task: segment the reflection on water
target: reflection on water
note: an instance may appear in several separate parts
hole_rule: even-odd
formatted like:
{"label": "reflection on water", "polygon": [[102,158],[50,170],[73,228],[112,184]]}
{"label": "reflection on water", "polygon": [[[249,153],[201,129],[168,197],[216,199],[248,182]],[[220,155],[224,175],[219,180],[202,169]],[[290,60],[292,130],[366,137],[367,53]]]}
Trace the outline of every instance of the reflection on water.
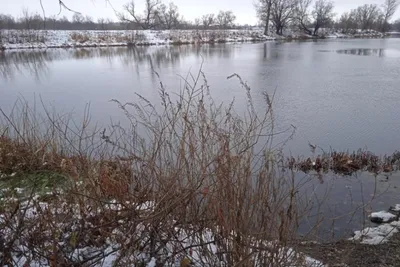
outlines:
{"label": "reflection on water", "polygon": [[26,75],[27,74],[32,76],[37,80],[41,80],[47,76],[50,70],[49,65],[56,60],[58,61],[70,59],[82,60],[98,58],[105,58],[111,65],[117,61],[124,65],[138,68],[146,64],[153,67],[162,68],[179,65],[179,62],[186,57],[194,55],[198,57],[206,56],[207,57],[215,57],[230,58],[233,51],[233,46],[225,45],[208,45],[204,46],[198,45],[188,45],[184,46],[146,47],[136,47],[100,48],[62,49],[13,51],[0,53],[0,77],[6,80],[10,80],[14,79],[17,73]]}
{"label": "reflection on water", "polygon": [[10,80],[14,79],[17,72],[23,74],[27,73],[33,77],[37,80],[44,78],[49,72],[48,64],[54,60],[60,58],[60,54],[56,51],[53,53],[49,53],[46,51],[23,51],[19,52],[13,52],[9,53],[5,52],[0,54],[0,77],[6,80]]}
{"label": "reflection on water", "polygon": [[386,57],[400,57],[400,52],[399,50],[389,49],[369,49],[360,48],[356,49],[351,49],[337,50],[337,53],[341,54],[345,54],[363,56],[367,56]]}
{"label": "reflection on water", "polygon": [[[229,44],[150,47],[73,49],[61,49],[0,52],[0,107],[11,110],[17,96],[34,99],[35,94],[41,95],[45,103],[52,103],[61,112],[73,109],[78,115],[81,107],[90,102],[93,122],[97,122],[101,125],[108,125],[110,117],[115,121],[121,120],[121,112],[109,103],[109,99],[118,99],[124,102],[130,101],[138,93],[156,104],[159,99],[159,81],[153,78],[151,66],[155,68],[171,93],[178,92],[182,82],[178,76],[185,75],[192,67],[194,72],[202,64],[212,95],[217,102],[230,103],[234,97],[238,112],[247,108],[246,93],[235,81],[225,79],[233,73],[238,73],[253,89],[256,112],[263,112],[265,108],[264,91],[275,95],[274,109],[276,131],[285,130],[291,125],[296,126],[296,133],[284,149],[290,155],[309,155],[309,142],[329,151],[330,147],[343,151],[365,148],[377,154],[392,154],[400,142],[399,111],[400,92],[398,88],[400,73],[400,39],[335,40],[331,41],[252,44]],[[381,210],[400,202],[400,174],[395,178],[386,179],[376,187],[376,178],[367,175],[345,179],[341,177],[324,178],[324,183],[320,185],[318,177],[312,177],[312,187],[305,189],[318,204],[327,192],[332,196],[323,211],[316,211],[317,216],[322,213],[327,218],[344,216],[331,221],[335,228],[357,228],[363,217],[364,209],[357,211],[357,222],[350,224],[348,215],[356,206],[364,205],[373,194],[375,198],[368,210]],[[273,138],[277,143],[288,136],[277,135]],[[309,221],[318,219],[310,216]],[[378,199],[375,194],[384,195]],[[356,58],[349,55],[361,55]]]}

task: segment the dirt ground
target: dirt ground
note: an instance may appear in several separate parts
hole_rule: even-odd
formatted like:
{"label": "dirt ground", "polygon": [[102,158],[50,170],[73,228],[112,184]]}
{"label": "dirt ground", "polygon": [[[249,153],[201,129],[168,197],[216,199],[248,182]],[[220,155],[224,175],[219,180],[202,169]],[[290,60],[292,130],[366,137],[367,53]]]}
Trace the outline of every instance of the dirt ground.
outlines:
{"label": "dirt ground", "polygon": [[400,233],[396,233],[389,241],[389,242],[378,245],[366,245],[355,242],[345,241],[341,241],[333,243],[321,244],[311,244],[311,243],[299,245],[296,249],[322,262],[330,267],[338,266],[359,267],[400,267]]}

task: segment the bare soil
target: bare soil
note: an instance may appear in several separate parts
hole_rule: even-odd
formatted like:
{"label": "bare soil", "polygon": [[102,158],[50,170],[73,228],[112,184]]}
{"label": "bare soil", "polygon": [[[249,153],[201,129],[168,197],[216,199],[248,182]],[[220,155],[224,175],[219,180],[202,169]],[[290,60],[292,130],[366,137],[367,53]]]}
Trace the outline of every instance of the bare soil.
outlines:
{"label": "bare soil", "polygon": [[323,244],[313,243],[302,244],[297,247],[297,250],[306,254],[322,262],[330,267],[338,266],[359,267],[400,267],[400,233],[396,233],[389,241],[389,242],[377,245],[367,245],[349,241],[341,241]]}

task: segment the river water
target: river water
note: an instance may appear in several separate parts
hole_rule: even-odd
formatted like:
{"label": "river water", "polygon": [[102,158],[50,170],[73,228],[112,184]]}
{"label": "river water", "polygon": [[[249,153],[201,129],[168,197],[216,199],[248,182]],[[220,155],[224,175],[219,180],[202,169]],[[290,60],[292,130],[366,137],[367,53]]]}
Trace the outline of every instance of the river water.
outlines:
{"label": "river water", "polygon": [[[238,113],[246,107],[245,91],[236,80],[226,80],[233,73],[239,74],[251,87],[256,109],[262,111],[265,107],[263,92],[275,93],[274,106],[278,130],[286,129],[292,125],[296,127],[296,134],[285,146],[285,152],[294,155],[310,155],[309,142],[325,149],[348,150],[367,149],[377,154],[390,154],[400,148],[400,37],[387,39],[331,40],[299,42],[274,42],[251,44],[225,44],[124,48],[61,49],[0,52],[0,107],[7,112],[17,99],[22,97],[29,101],[40,96],[44,103],[54,106],[60,112],[73,111],[80,114],[88,102],[91,106],[92,120],[106,124],[112,119],[117,120],[123,116],[111,99],[117,99],[123,102],[134,100],[136,92],[154,102],[158,102],[159,81],[153,70],[157,72],[169,92],[178,92],[182,87],[182,77],[186,77],[189,72],[196,74],[201,67],[205,74],[213,96],[217,101],[230,102],[234,97]],[[332,217],[345,214],[374,196],[382,195],[371,201],[371,209],[387,209],[389,205],[400,203],[400,194],[396,189],[400,184],[394,175],[384,182],[382,177],[376,179],[368,174],[358,174],[358,177],[335,177],[330,175],[324,178],[324,183],[313,177],[314,192],[329,192],[334,198],[329,202],[330,207],[323,210],[327,217],[332,213]],[[351,230],[357,226],[347,223],[348,217],[337,219],[341,228],[347,225]]]}

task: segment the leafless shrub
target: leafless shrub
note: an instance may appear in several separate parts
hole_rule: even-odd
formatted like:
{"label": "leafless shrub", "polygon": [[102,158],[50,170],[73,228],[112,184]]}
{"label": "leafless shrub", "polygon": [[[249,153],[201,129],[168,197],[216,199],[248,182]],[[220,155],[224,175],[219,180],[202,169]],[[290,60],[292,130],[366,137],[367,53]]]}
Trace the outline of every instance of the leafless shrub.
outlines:
{"label": "leafless shrub", "polygon": [[234,101],[227,106],[213,102],[205,75],[201,71],[195,76],[189,74],[184,80],[184,86],[179,93],[168,92],[161,82],[159,91],[161,106],[156,105],[137,94],[137,101],[125,103],[114,100],[129,121],[129,128],[116,124],[102,130],[90,128],[90,117],[87,112],[79,122],[66,115],[58,115],[45,107],[41,117],[26,105],[19,111],[15,110],[9,115],[2,111],[0,131],[1,135],[0,171],[11,179],[14,172],[18,175],[43,170],[60,173],[69,178],[62,191],[55,187],[45,194],[30,193],[23,200],[9,196],[5,205],[0,205],[1,213],[0,223],[2,254],[1,263],[6,264],[19,259],[27,264],[97,266],[106,258],[111,258],[117,266],[132,264],[138,266],[152,262],[159,266],[171,265],[178,260],[182,262],[190,261],[199,266],[298,266],[305,264],[305,258],[288,247],[289,242],[295,240],[299,220],[306,214],[309,207],[300,205],[298,193],[300,189],[292,173],[282,170],[283,159],[279,149],[273,149],[274,128],[273,97],[265,93],[265,111],[261,113],[255,111],[250,87],[236,74],[228,78],[238,80],[246,92],[248,106],[245,114],[236,114]]}
{"label": "leafless shrub", "polygon": [[71,40],[75,42],[82,43],[82,44],[90,40],[90,35],[88,33],[72,32],[70,35]]}
{"label": "leafless shrub", "polygon": [[118,39],[116,40],[126,42],[129,44],[134,44],[143,43],[147,42],[147,38],[146,38],[145,34],[139,31],[127,31],[125,35],[126,36],[122,36]]}
{"label": "leafless shrub", "polygon": [[315,171],[324,173],[328,173],[330,171],[343,175],[351,175],[359,171],[367,171],[374,174],[387,173],[391,173],[400,170],[400,153],[396,150],[392,155],[378,156],[369,151],[358,150],[353,152],[354,153],[333,151],[305,159],[296,159],[292,157],[288,159],[290,169],[298,169],[304,172]]}
{"label": "leafless shrub", "polygon": [[41,30],[1,30],[0,33],[0,42],[11,44],[19,44],[40,43],[45,43],[48,39],[48,35],[47,31]]}

